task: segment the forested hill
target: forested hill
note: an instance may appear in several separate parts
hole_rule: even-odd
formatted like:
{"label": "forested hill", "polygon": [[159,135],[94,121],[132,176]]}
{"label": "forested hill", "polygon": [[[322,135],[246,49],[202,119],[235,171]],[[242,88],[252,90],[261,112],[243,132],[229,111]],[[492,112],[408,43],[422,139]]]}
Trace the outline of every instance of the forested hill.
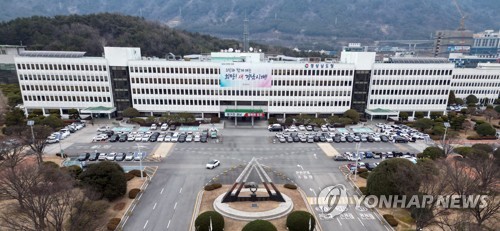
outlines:
{"label": "forested hill", "polygon": [[500,30],[500,0],[272,0],[146,0],[16,0],[0,0],[0,21],[10,20],[19,17],[38,15],[46,16],[76,14],[88,14],[102,12],[116,12],[127,15],[141,16],[149,20],[161,22],[176,28],[227,38],[241,38],[243,31],[243,20],[247,16],[251,40],[275,44],[299,44],[299,48],[310,48],[317,41],[316,48],[321,48],[323,44],[330,46],[339,41],[350,41],[348,42],[400,39],[427,39],[437,30],[459,28],[460,15],[453,1],[458,3],[467,17],[465,25],[469,29],[477,32],[489,29]]}
{"label": "forested hill", "polygon": [[[79,51],[86,51],[88,56],[101,56],[103,52],[103,46],[127,46],[140,47],[143,55],[162,57],[169,53],[180,55],[218,51],[222,49],[234,48],[238,49],[241,42],[232,40],[222,40],[211,36],[192,33],[170,28],[166,26],[137,17],[106,13],[100,14],[45,17],[34,16],[29,18],[20,18],[7,22],[0,23],[0,44],[18,45],[22,43],[32,50]],[[294,54],[291,50],[283,48],[252,44],[254,46],[268,52],[274,52],[288,54]]]}

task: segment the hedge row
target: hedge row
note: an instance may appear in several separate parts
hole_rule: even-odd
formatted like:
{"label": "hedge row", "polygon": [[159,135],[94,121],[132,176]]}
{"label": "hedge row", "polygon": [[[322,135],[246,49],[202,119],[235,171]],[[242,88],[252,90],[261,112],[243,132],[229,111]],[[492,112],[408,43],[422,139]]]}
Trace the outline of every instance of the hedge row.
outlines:
{"label": "hedge row", "polygon": [[223,186],[219,183],[213,183],[215,184],[206,185],[204,188],[205,191],[211,191],[222,187]]}
{"label": "hedge row", "polygon": [[[141,171],[136,169],[129,171],[129,173],[137,177],[141,177]],[[148,174],[143,171],[143,176],[146,177],[147,175]]]}
{"label": "hedge row", "polygon": [[130,173],[126,173],[124,174],[127,181],[129,181],[134,178],[135,178],[135,175],[134,175]]}
{"label": "hedge row", "polygon": [[359,187],[359,189],[362,193],[364,195],[368,195],[367,188],[365,187]]}
{"label": "hedge row", "polygon": [[297,185],[293,184],[292,184],[286,183],[288,184],[284,184],[284,187],[288,189],[293,189],[293,190],[297,189]]}
{"label": "hedge row", "polygon": [[129,198],[131,199],[135,199],[141,190],[137,188],[133,188],[135,189],[131,189],[129,192]]}
{"label": "hedge row", "polygon": [[498,139],[494,136],[484,136],[475,135],[471,136],[468,136],[467,139],[470,140],[493,140]]}
{"label": "hedge row", "polygon": [[366,179],[368,178],[369,174],[369,172],[361,172],[357,175],[359,175],[359,177]]}
{"label": "hedge row", "polygon": [[397,227],[399,223],[394,217],[395,216],[388,214],[386,214],[382,216],[384,217],[384,218],[389,224],[390,225],[393,227]]}
{"label": "hedge row", "polygon": [[107,225],[107,229],[110,231],[114,231],[117,227],[119,224],[121,220],[120,218],[111,218],[108,223]]}

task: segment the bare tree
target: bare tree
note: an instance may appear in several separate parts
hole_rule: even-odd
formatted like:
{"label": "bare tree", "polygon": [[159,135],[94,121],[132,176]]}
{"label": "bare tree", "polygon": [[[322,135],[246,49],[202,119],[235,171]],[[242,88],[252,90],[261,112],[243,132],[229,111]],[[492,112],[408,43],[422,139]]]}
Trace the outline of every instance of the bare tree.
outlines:
{"label": "bare tree", "polygon": [[[46,141],[47,137],[51,134],[52,130],[50,127],[43,125],[34,125],[33,128],[33,136],[32,138],[31,133],[30,128],[26,128],[23,138],[30,148],[34,153],[36,155],[38,164],[44,163],[43,162],[43,160],[44,150],[47,144]],[[26,135],[29,134],[31,135]]]}
{"label": "bare tree", "polygon": [[100,195],[94,195],[93,190],[84,190],[84,192],[77,195],[73,206],[73,210],[70,214],[69,221],[69,230],[89,231],[93,231],[98,229],[98,227],[102,227],[106,222],[103,215],[108,207],[110,207],[108,203],[102,200],[92,200],[92,198],[96,198]]}
{"label": "bare tree", "polygon": [[471,121],[467,119],[463,122],[462,126],[464,130],[464,134],[466,134],[469,129],[470,131],[473,127],[473,125]]}
{"label": "bare tree", "polygon": [[0,169],[4,168],[12,168],[16,166],[26,158],[27,154],[25,151],[26,145],[23,141],[23,140],[13,138],[11,139],[6,139],[0,140]]}
{"label": "bare tree", "polygon": [[492,119],[498,118],[498,114],[500,114],[493,109],[491,107],[490,109],[486,109],[484,112],[484,114],[485,118],[489,121],[487,122],[491,122]]}

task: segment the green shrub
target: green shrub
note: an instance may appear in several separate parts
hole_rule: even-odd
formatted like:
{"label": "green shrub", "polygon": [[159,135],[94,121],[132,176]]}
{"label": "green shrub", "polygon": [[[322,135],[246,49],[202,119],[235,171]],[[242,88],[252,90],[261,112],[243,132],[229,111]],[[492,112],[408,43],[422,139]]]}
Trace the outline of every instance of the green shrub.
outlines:
{"label": "green shrub", "polygon": [[197,229],[197,231],[208,231],[210,227],[210,219],[212,223],[212,231],[223,231],[224,229],[224,219],[222,215],[217,212],[213,211],[208,211],[198,215],[198,216],[195,221],[195,226]]}
{"label": "green shrub", "polygon": [[[130,171],[127,173],[129,173],[137,177],[141,177],[141,171],[136,169]],[[145,177],[147,176],[147,172],[146,174],[143,170],[142,173],[143,171],[143,176]]]}
{"label": "green shrub", "polygon": [[270,222],[265,220],[256,220],[251,222],[250,222],[246,225],[243,227],[242,231],[277,231],[276,227]]}
{"label": "green shrub", "polygon": [[86,171],[82,172],[79,177],[83,185],[88,187],[99,194],[103,197],[107,199],[112,200],[116,199],[126,194],[127,188],[127,184],[124,172],[121,166],[114,162],[107,161],[105,162],[101,162],[89,165]]}
{"label": "green shrub", "polygon": [[135,199],[141,190],[137,188],[133,188],[135,189],[131,189],[129,192],[129,198],[131,199]]}
{"label": "green shrub", "polygon": [[211,123],[219,123],[220,122],[220,118],[218,117],[211,117],[210,119]]}
{"label": "green shrub", "polygon": [[213,183],[215,184],[210,184],[205,186],[204,189],[206,191],[211,191],[222,187],[223,186],[219,183]]}
{"label": "green shrub", "polygon": [[121,220],[120,218],[111,218],[107,224],[107,229],[110,231],[114,231],[116,229],[119,224]]}
{"label": "green shrub", "polygon": [[77,165],[72,165],[66,168],[69,173],[75,178],[79,176],[83,171],[81,167]]}
{"label": "green shrub", "polygon": [[297,189],[297,185],[293,184],[292,184],[286,183],[288,184],[284,184],[284,187],[288,189],[293,189],[293,190]]}
{"label": "green shrub", "polygon": [[126,181],[130,181],[131,179],[135,178],[135,175],[134,175],[130,173],[125,173],[125,177]]}
{"label": "green shrub", "polygon": [[359,189],[362,193],[364,195],[368,195],[367,188],[365,187],[359,187]]}
{"label": "green shrub", "polygon": [[493,140],[498,139],[494,136],[485,136],[474,135],[470,136],[467,136],[467,139],[470,140]]}
{"label": "green shrub", "polygon": [[59,168],[59,165],[54,162],[50,161],[44,161],[43,164],[45,167],[58,168]]}
{"label": "green shrub", "polygon": [[359,168],[357,172],[360,173],[368,172],[369,171],[365,168],[360,168],[360,170]]}
{"label": "green shrub", "polygon": [[399,223],[394,217],[395,216],[388,214],[386,214],[382,216],[384,217],[384,218],[389,224],[390,225],[393,227],[397,227]]}
{"label": "green shrub", "polygon": [[293,212],[292,212],[287,216],[286,225],[287,226],[289,231],[301,231],[308,230],[309,228],[309,222],[311,222],[312,227],[313,231],[316,223],[314,216],[308,212],[304,211],[295,211]]}

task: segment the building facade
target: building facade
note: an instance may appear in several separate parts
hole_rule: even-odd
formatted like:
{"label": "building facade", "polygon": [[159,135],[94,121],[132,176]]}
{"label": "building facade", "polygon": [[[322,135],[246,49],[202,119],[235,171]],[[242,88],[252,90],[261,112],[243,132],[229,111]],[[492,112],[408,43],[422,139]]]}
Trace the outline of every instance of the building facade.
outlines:
{"label": "building facade", "polygon": [[[170,60],[141,57],[140,48],[105,47],[105,57],[85,57],[83,52],[39,52],[27,51],[15,58],[15,62],[26,113],[33,109],[43,109],[45,114],[48,109],[58,109],[62,115],[73,108],[85,113],[105,113],[109,115],[120,115],[125,108],[134,107],[145,115],[160,115],[166,113],[194,113],[202,117],[233,117],[235,112],[242,112],[244,116],[274,116],[283,118],[291,115],[308,114],[315,116],[326,116],[343,113],[347,110],[353,109],[370,117],[385,111],[387,115],[396,115],[403,111],[413,113],[419,110],[428,114],[433,111],[445,112],[450,90],[454,90],[457,97],[465,98],[468,94],[477,94],[478,98],[497,99],[499,92],[500,64],[488,64],[475,69],[457,67],[445,59],[427,58],[392,58],[388,64],[375,62],[375,52],[342,52],[340,60],[322,62],[299,58],[279,56],[266,56],[262,53],[216,52],[206,55],[192,55],[184,60]],[[484,84],[479,84],[478,78],[484,78]]]}
{"label": "building facade", "polygon": [[451,53],[460,53],[469,54],[471,48],[473,44],[473,32],[466,30],[440,30],[435,33],[433,52],[435,57],[447,57]]}
{"label": "building facade", "polygon": [[486,31],[479,33],[473,35],[473,44],[471,50],[471,54],[486,55],[498,55],[500,52],[500,31],[496,32],[493,30],[486,30]]}

